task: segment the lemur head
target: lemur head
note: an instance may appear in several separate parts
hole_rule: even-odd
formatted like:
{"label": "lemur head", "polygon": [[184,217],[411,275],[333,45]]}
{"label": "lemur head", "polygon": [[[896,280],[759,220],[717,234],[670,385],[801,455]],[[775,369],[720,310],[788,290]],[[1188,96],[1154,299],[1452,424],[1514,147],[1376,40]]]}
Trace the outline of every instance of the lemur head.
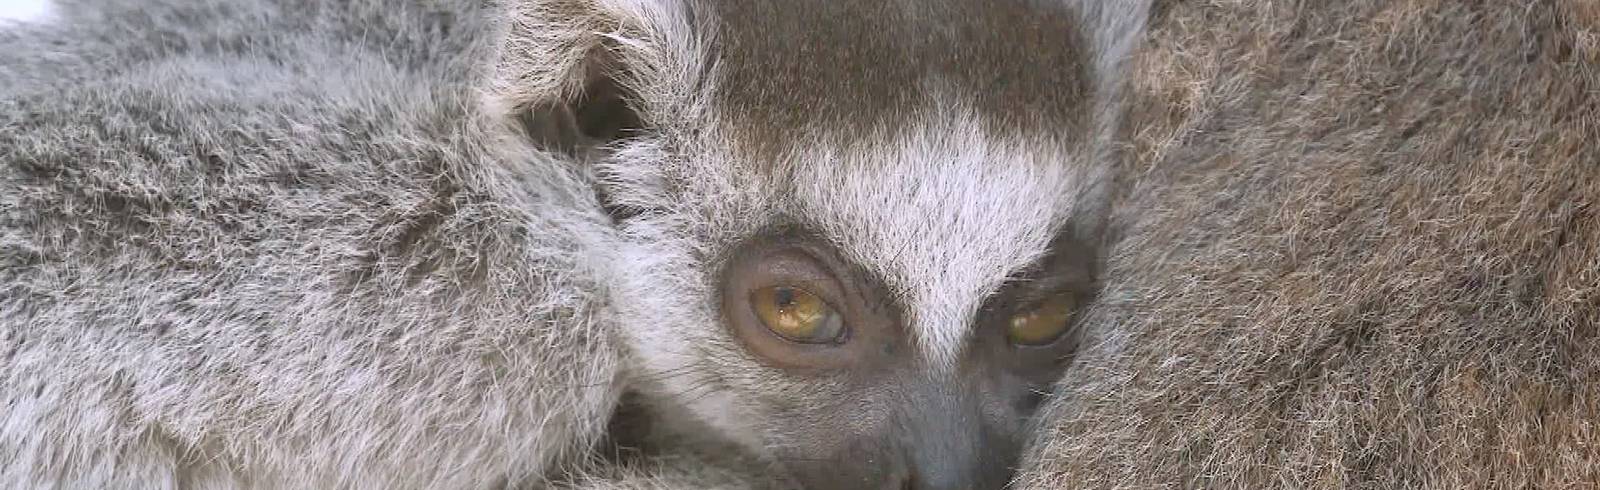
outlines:
{"label": "lemur head", "polygon": [[519,5],[495,93],[516,105],[538,144],[585,162],[622,238],[609,259],[620,278],[610,296],[633,361],[631,383],[645,398],[775,462],[796,480],[814,488],[997,488],[1007,482],[1033,410],[1073,356],[1073,312],[1089,295],[1102,188],[1103,154],[1115,91],[1110,73],[1129,26],[1109,21],[1108,7],[1068,0],[935,1],[913,0],[570,0]]}

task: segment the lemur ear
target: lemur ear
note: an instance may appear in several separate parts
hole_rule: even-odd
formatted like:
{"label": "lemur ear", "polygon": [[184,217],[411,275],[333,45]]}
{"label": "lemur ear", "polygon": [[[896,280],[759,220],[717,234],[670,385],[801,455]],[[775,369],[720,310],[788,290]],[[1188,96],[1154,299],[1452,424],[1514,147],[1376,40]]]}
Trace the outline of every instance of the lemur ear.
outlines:
{"label": "lemur ear", "polygon": [[495,110],[504,112],[536,146],[551,152],[580,157],[643,128],[634,89],[640,77],[626,65],[624,51],[641,49],[633,40],[644,29],[638,25],[639,16],[609,9],[606,0],[509,0],[504,7],[505,23],[489,94]]}
{"label": "lemur ear", "polygon": [[588,61],[579,90],[575,93],[564,97],[539,100],[518,107],[515,113],[517,123],[535,145],[548,151],[581,156],[641,129],[641,120],[636,110],[634,93],[619,82],[614,66],[604,60]]}

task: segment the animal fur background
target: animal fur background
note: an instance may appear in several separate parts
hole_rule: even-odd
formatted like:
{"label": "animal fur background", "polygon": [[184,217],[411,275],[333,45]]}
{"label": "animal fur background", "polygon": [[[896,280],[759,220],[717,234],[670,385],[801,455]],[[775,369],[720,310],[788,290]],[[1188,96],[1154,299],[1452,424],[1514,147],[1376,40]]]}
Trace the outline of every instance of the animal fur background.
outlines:
{"label": "animal fur background", "polygon": [[[605,310],[573,309],[603,269],[564,252],[583,246],[557,237],[603,240],[603,215],[580,213],[527,217],[491,201],[593,204],[568,170],[471,136],[488,134],[472,100],[484,74],[468,61],[491,50],[471,30],[490,27],[455,5],[419,1],[397,11],[391,2],[186,2],[175,10],[129,0],[102,10],[58,8],[83,29],[0,29],[0,47],[54,43],[56,55],[0,49],[0,157],[30,164],[6,168],[0,215],[0,323],[49,308],[136,321],[119,333],[63,322],[0,329],[0,386],[9,418],[0,431],[0,484],[81,472],[59,483],[103,488],[114,476],[135,487],[351,484],[482,487],[527,478],[595,441],[613,378],[610,340],[591,331],[542,328],[557,323],[586,325]],[[1590,0],[1161,1],[1137,60],[1117,238],[1101,303],[1084,319],[1090,340],[1052,407],[1021,481],[1023,488],[1122,487],[1585,488],[1600,479],[1600,224],[1594,207],[1600,180],[1600,6]],[[595,472],[584,484],[610,488],[743,486],[739,475],[684,458]],[[152,260],[185,271],[221,267],[306,280],[302,297],[267,298],[245,278],[206,284],[154,281],[136,265]],[[274,150],[396,162],[360,175],[269,165]],[[147,313],[154,307],[223,308],[228,300],[275,307],[206,324],[174,323]],[[535,163],[516,175],[554,176],[518,189],[486,186],[473,162],[510,157]],[[189,367],[205,375],[188,391],[172,389],[180,352],[201,347],[228,353]],[[514,347],[567,347],[557,365],[594,367],[580,372],[533,369]],[[275,342],[265,325],[289,316],[326,334],[296,342]],[[293,470],[281,481],[232,481],[234,457],[261,462],[263,475]],[[407,244],[427,229],[438,236],[487,236],[495,241]],[[290,24],[268,33],[245,28],[227,18],[274,18]],[[537,246],[557,262],[528,265],[507,250]],[[191,179],[187,188],[160,190],[144,184],[166,172]],[[299,219],[320,220],[335,237],[294,234]],[[507,426],[551,429],[549,439],[510,438]],[[156,289],[157,304],[115,299],[139,288]],[[407,336],[404,330],[341,326],[410,325],[443,335]],[[102,461],[151,469],[133,481]],[[345,417],[388,422],[330,432]],[[207,418],[205,404],[237,408],[237,417]],[[93,408],[78,412],[29,408],[77,402]],[[548,269],[571,270],[549,282],[522,272]],[[41,389],[39,372],[76,391]],[[89,287],[93,302],[52,295]],[[229,210],[281,210],[236,221]],[[224,132],[189,131],[206,122],[227,121]],[[322,200],[294,192],[306,184],[328,191]],[[371,250],[387,250],[397,261],[366,261]],[[507,416],[528,412],[562,414],[537,421]],[[505,371],[542,376],[519,385]],[[503,228],[512,221],[541,223],[532,230]],[[266,438],[288,443],[268,450],[252,444]],[[273,8],[324,15],[273,16]],[[341,393],[399,393],[358,400]],[[466,322],[507,327],[467,331]],[[445,424],[409,424],[419,414]],[[376,181],[399,193],[375,195]]]}
{"label": "animal fur background", "polygon": [[502,118],[480,109],[497,24],[475,2],[110,0],[57,3],[53,19],[0,30],[0,408],[0,488],[488,488],[538,479],[584,451],[600,436],[615,398],[615,349],[597,325],[607,313],[599,278],[610,272],[587,251],[601,243],[610,224],[576,170],[504,135]]}
{"label": "animal fur background", "polygon": [[1600,178],[1600,3],[1587,0],[1537,1],[1158,1],[1136,72],[1120,233],[1102,302],[1084,323],[1094,338],[1068,377],[1022,480],[1027,488],[1593,488],[1600,483]]}

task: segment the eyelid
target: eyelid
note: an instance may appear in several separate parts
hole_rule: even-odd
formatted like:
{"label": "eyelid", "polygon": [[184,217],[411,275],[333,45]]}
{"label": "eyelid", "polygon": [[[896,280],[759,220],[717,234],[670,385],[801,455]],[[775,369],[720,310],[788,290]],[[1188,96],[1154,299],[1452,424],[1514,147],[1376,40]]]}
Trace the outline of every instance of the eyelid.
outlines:
{"label": "eyelid", "polygon": [[819,296],[843,312],[846,307],[844,296],[854,291],[847,287],[848,279],[837,277],[830,266],[800,247],[780,249],[764,255],[761,259],[766,265],[760,273],[768,283],[786,282],[805,287],[810,292]]}
{"label": "eyelid", "polygon": [[765,272],[774,276],[810,280],[822,279],[832,277],[821,266],[810,259],[796,256],[791,253],[778,253],[770,255],[765,258]]}

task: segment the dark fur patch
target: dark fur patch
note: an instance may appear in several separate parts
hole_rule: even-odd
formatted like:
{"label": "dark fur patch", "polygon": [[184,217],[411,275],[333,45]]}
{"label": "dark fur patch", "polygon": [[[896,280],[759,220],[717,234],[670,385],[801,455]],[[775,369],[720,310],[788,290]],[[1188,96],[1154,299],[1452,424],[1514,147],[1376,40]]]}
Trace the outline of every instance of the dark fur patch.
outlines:
{"label": "dark fur patch", "polygon": [[952,90],[979,113],[990,130],[1071,133],[1085,121],[1088,75],[1075,14],[1061,5],[1031,0],[1004,0],[989,2],[928,2],[917,0],[836,1],[832,0],[708,0],[719,27],[713,57],[722,79],[714,96],[746,132],[740,136],[761,148],[783,148],[798,132],[842,136],[885,132],[935,103],[933,89]]}

